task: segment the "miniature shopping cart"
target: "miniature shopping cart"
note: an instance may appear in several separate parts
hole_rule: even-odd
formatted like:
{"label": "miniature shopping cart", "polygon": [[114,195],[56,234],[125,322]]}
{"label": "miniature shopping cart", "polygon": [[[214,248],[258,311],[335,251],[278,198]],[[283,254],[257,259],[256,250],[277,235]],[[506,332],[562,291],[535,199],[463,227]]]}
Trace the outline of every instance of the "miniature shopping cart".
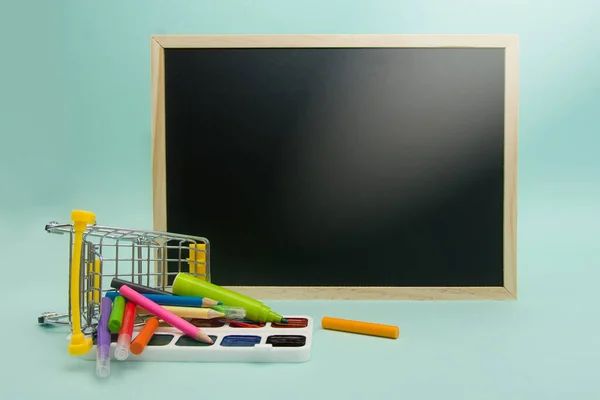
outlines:
{"label": "miniature shopping cart", "polygon": [[[45,226],[46,232],[69,235],[69,302],[68,313],[64,314],[49,312],[43,314],[37,319],[40,324],[68,324],[71,329],[71,341],[68,352],[73,355],[85,354],[92,345],[92,337],[96,331],[100,316],[100,301],[106,291],[115,290],[110,283],[115,278],[166,291],[171,291],[174,277],[181,272],[186,272],[210,282],[210,270],[209,243],[206,238],[158,231],[128,229],[98,225],[92,212],[74,210],[71,215],[72,223],[64,223],[52,222]],[[136,325],[144,324],[143,320],[136,320]]]}

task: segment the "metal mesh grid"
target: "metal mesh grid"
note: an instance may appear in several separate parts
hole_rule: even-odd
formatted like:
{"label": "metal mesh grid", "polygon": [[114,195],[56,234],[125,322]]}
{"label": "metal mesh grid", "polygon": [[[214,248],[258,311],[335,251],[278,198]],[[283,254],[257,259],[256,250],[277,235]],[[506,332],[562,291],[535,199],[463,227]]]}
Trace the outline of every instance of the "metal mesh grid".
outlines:
{"label": "metal mesh grid", "polygon": [[[100,301],[106,291],[115,290],[111,286],[112,279],[116,278],[171,292],[173,279],[179,272],[186,272],[210,282],[210,252],[208,239],[201,237],[146,230],[137,230],[95,225],[88,226],[83,236],[79,287],[81,316],[72,316],[69,297],[68,323],[71,324],[73,318],[80,317],[82,330],[86,334],[93,333],[100,317]],[[50,222],[45,228],[48,233],[69,234],[69,287],[74,235],[73,225]]]}

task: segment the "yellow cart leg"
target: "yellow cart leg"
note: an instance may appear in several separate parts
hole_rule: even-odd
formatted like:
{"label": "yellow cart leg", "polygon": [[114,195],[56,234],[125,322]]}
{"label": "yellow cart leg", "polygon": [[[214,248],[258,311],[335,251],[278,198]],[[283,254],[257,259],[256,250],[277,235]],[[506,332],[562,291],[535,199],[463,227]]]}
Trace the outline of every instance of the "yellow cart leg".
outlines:
{"label": "yellow cart leg", "polygon": [[80,279],[81,257],[83,238],[83,234],[88,224],[93,224],[95,221],[95,215],[90,212],[78,210],[73,210],[71,216],[74,223],[74,235],[73,253],[71,269],[70,286],[72,329],[72,333],[70,342],[68,346],[68,351],[70,355],[83,355],[89,352],[93,345],[92,338],[86,338],[81,330],[80,295],[80,289],[79,285]]}

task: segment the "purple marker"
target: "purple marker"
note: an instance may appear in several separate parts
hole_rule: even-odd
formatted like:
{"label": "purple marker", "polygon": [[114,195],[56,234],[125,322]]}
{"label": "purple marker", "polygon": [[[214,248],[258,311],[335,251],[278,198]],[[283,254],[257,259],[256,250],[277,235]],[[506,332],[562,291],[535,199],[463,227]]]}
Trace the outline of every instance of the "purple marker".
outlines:
{"label": "purple marker", "polygon": [[100,310],[101,314],[97,330],[97,347],[96,370],[97,376],[104,378],[108,377],[110,374],[110,356],[111,334],[108,328],[108,321],[110,317],[112,306],[112,300],[107,297],[103,297],[101,301],[101,308]]}

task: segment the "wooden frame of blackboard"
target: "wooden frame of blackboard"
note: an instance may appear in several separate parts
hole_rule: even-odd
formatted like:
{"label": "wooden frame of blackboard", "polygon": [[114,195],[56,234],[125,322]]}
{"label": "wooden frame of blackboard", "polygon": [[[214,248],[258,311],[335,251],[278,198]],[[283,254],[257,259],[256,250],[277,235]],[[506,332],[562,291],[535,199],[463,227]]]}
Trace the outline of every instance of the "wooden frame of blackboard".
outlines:
{"label": "wooden frame of blackboard", "polygon": [[501,48],[505,50],[505,78],[504,219],[503,233],[504,241],[504,264],[503,269],[504,285],[496,287],[305,287],[235,286],[229,288],[253,297],[264,299],[298,299],[399,300],[403,299],[424,300],[460,300],[464,299],[485,300],[505,300],[517,298],[517,193],[518,111],[518,35],[398,34],[294,34],[264,35],[155,35],[151,37],[152,161],[153,193],[153,211],[154,229],[161,231],[167,230],[165,138],[165,81],[164,48],[232,48],[353,47],[451,48]]}

